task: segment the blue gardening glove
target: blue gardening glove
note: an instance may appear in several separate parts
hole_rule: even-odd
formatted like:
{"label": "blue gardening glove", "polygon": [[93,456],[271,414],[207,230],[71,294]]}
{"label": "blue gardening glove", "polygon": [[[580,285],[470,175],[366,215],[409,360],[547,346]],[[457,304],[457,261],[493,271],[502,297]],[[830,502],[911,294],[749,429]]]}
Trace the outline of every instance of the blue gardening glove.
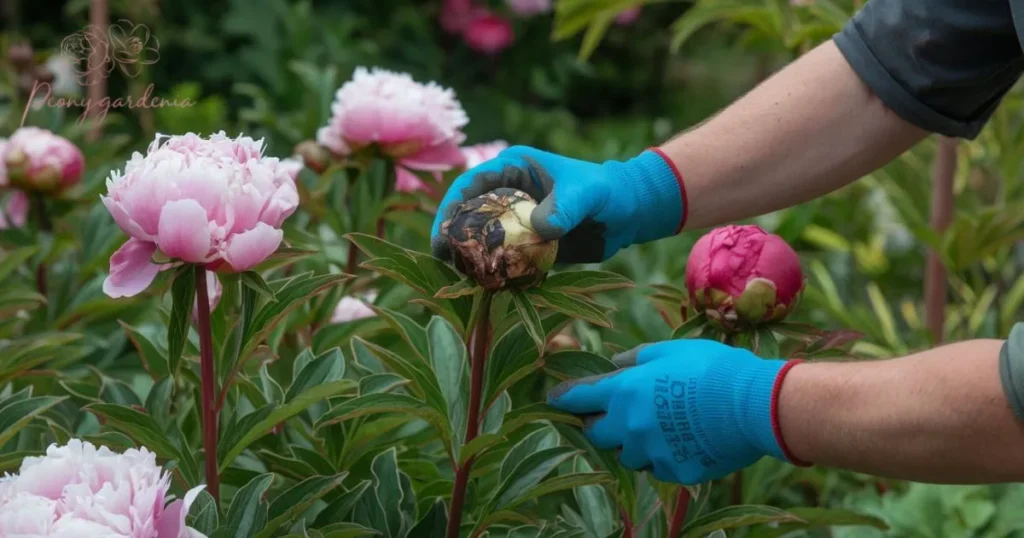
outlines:
{"label": "blue gardening glove", "polygon": [[460,203],[498,188],[509,187],[524,191],[540,203],[531,213],[531,225],[540,236],[547,240],[560,239],[556,263],[587,263],[603,261],[629,245],[646,242],[676,234],[682,227],[685,215],[685,194],[680,177],[670,162],[656,149],[648,150],[627,161],[588,162],[569,158],[523,146],[515,146],[502,151],[498,156],[463,173],[457,178],[440,203],[431,234],[433,255],[447,262],[452,258],[445,241],[439,237],[440,224],[450,218]]}
{"label": "blue gardening glove", "polygon": [[611,373],[564,382],[548,393],[548,403],[556,408],[585,417],[585,435],[599,449],[620,449],[619,459],[622,465],[633,470],[648,470],[660,481],[692,485],[719,478],[746,467],[767,455],[799,465],[807,465],[788,457],[779,432],[775,404],[783,376],[798,360],[791,361],[762,359],[750,352],[711,340],[684,339],[644,345],[613,357],[613,361],[624,368]]}

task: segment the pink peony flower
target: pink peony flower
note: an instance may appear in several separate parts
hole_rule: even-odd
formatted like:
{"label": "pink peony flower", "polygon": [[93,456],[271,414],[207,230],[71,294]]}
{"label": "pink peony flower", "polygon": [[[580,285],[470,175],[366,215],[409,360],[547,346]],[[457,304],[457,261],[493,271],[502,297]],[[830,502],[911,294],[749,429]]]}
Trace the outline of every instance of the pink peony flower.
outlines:
{"label": "pink peony flower", "polygon": [[467,170],[492,159],[496,157],[500,152],[509,147],[509,144],[503,140],[497,140],[490,142],[461,148],[465,159],[465,167]]}
{"label": "pink peony flower", "polygon": [[399,192],[414,192],[418,191],[431,192],[430,186],[414,173],[400,166],[396,168],[396,175],[395,190]]}
{"label": "pink peony flower", "polygon": [[33,192],[56,193],[75,184],[81,179],[84,168],[84,157],[81,151],[70,141],[47,130],[35,127],[22,127],[15,131],[3,149],[3,159],[6,166],[6,176],[11,185],[26,191]]}
{"label": "pink peony flower", "polygon": [[343,297],[336,306],[331,319],[331,323],[341,323],[376,316],[376,313],[369,307],[368,303],[372,303],[376,298],[376,291],[370,291],[366,296],[365,300],[354,297]]}
{"label": "pink peony flower", "polygon": [[619,25],[629,25],[636,21],[639,16],[641,10],[640,7],[634,7],[621,12],[615,17],[614,22]]}
{"label": "pink peony flower", "polygon": [[552,0],[506,0],[506,4],[515,14],[522,16],[530,16],[551,11],[552,5]]}
{"label": "pink peony flower", "polygon": [[291,178],[292,182],[295,182],[299,173],[303,169],[304,165],[302,158],[295,156],[280,160],[278,167],[284,170],[287,175]]}
{"label": "pink peony flower", "polygon": [[449,33],[456,34],[461,34],[475,14],[480,8],[473,5],[473,0],[445,0],[442,9],[440,17],[440,23],[443,29]]}
{"label": "pink peony flower", "polygon": [[10,195],[3,207],[0,207],[0,229],[23,227],[26,224],[30,205],[28,196],[19,191],[16,191]]}
{"label": "pink peony flower", "polygon": [[[133,296],[144,290],[159,272],[181,262],[202,264],[214,271],[241,272],[251,269],[277,250],[283,238],[282,223],[298,207],[298,194],[288,166],[276,158],[262,156],[264,142],[245,137],[229,138],[222,131],[206,139],[192,133],[168,137],[159,134],[144,156],[136,151],[123,172],[115,171],[107,181],[107,195],[100,197],[119,226],[130,238],[111,258],[110,276],[104,281],[104,292],[111,297]],[[172,262],[159,265],[152,261],[154,257]]]}
{"label": "pink peony flower", "polygon": [[185,525],[185,515],[203,486],[192,489],[181,499],[165,504],[171,476],[157,465],[155,454],[145,449],[130,449],[121,454],[73,438],[64,446],[50,445],[45,456],[24,458],[19,474],[5,478],[0,487],[0,537],[127,538],[199,538],[203,535]]}
{"label": "pink peony flower", "polygon": [[469,47],[479,52],[487,54],[495,54],[505,49],[512,44],[514,37],[513,29],[508,20],[501,16],[487,11],[483,11],[477,14],[470,19],[462,33],[463,38]]}
{"label": "pink peony flower", "polygon": [[467,116],[452,90],[443,88],[433,82],[426,84],[417,83],[408,75],[375,68],[371,72],[361,67],[356,69],[353,78],[338,90],[332,109],[333,115],[327,125],[318,130],[317,142],[339,156],[347,156],[370,146],[376,146],[396,162],[396,187],[411,188],[420,180],[408,171],[443,172],[463,165],[464,159],[459,147],[466,137],[461,130],[468,122]]}
{"label": "pink peony flower", "polygon": [[699,311],[705,312],[711,319],[730,326],[737,322],[753,324],[784,319],[797,300],[805,284],[798,255],[781,237],[766,232],[756,225],[730,225],[711,230],[697,241],[690,253],[686,268],[686,284],[692,305]]}

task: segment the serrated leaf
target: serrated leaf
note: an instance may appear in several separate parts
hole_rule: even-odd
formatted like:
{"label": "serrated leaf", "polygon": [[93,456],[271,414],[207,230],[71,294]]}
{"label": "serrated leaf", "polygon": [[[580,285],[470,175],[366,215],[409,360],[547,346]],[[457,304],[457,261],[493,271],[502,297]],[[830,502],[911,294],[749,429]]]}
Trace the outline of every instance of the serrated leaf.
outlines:
{"label": "serrated leaf", "polygon": [[600,326],[611,328],[611,322],[604,313],[581,296],[542,288],[531,288],[528,293],[533,301],[538,304],[577,319],[581,319]]}
{"label": "serrated leaf", "polygon": [[265,435],[276,425],[297,415],[315,403],[319,401],[349,392],[355,392],[358,383],[348,379],[340,379],[310,388],[297,395],[290,401],[284,404],[275,406],[246,431],[242,437],[222,453],[219,469],[223,472],[249,445]]}
{"label": "serrated leaf", "polygon": [[582,270],[580,271],[569,271],[552,274],[545,279],[542,287],[556,291],[586,294],[619,289],[633,288],[634,283],[620,274],[606,271]]}
{"label": "serrated leaf", "polygon": [[186,266],[175,277],[171,287],[172,303],[172,309],[167,331],[168,349],[168,367],[170,372],[177,372],[188,335],[193,307],[196,303],[196,283],[195,279],[196,273],[192,266]]}
{"label": "serrated leaf", "polygon": [[340,485],[348,473],[344,472],[333,476],[317,476],[308,478],[296,484],[276,497],[269,507],[268,514],[269,520],[264,528],[256,534],[256,538],[270,538],[277,530],[290,523],[326,494]]}
{"label": "serrated leaf", "polygon": [[224,527],[232,530],[228,536],[235,538],[251,538],[266,525],[268,517],[268,507],[263,497],[273,481],[274,477],[273,473],[265,473],[254,478],[250,481],[235,494],[229,507],[225,520]]}

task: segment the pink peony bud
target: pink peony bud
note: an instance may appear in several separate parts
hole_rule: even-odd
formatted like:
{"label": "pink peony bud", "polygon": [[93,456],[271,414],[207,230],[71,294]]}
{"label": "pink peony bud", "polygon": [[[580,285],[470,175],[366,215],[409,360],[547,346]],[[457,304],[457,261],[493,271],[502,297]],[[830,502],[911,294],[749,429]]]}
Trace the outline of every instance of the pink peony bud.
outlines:
{"label": "pink peony bud", "polygon": [[552,0],[506,0],[506,4],[515,14],[526,17],[551,11],[552,5]]}
{"label": "pink peony bud", "polygon": [[491,142],[479,144],[462,148],[462,152],[465,157],[465,168],[470,169],[478,165],[495,158],[498,154],[509,146],[507,142],[503,140],[496,140]]}
{"label": "pink peony bud", "polygon": [[639,16],[641,10],[640,7],[634,7],[621,12],[615,17],[614,22],[619,25],[629,25],[636,21]]}
{"label": "pink peony bud", "polygon": [[111,297],[131,296],[139,293],[150,284],[158,272],[179,262],[204,264],[208,269],[227,272],[246,272],[275,252],[283,239],[282,224],[298,207],[298,194],[290,169],[277,158],[263,157],[263,142],[247,137],[229,138],[222,131],[206,139],[192,133],[180,136],[158,135],[144,156],[136,151],[122,173],[115,170],[107,181],[107,193],[101,199],[119,226],[131,238],[112,256],[110,275],[104,283],[104,291]]}
{"label": "pink peony bud", "polygon": [[365,300],[354,297],[343,297],[336,306],[331,319],[331,323],[337,324],[376,316],[376,313],[369,307],[368,303],[372,303],[376,298],[376,291],[370,291],[365,295]]}
{"label": "pink peony bud", "polygon": [[686,269],[686,285],[694,308],[707,314],[710,319],[728,327],[739,325],[754,325],[783,319],[795,304],[804,285],[804,281],[798,255],[781,237],[766,232],[756,225],[730,225],[711,230],[697,241],[690,253]]}
{"label": "pink peony bud", "polygon": [[84,157],[81,151],[70,141],[47,130],[35,127],[21,127],[11,136],[3,150],[3,154],[7,178],[11,185],[28,192],[57,193],[77,183],[81,178],[84,168]]}
{"label": "pink peony bud", "polygon": [[478,14],[470,20],[463,31],[463,38],[469,47],[484,54],[495,54],[505,49],[512,44],[514,37],[512,26],[507,19],[496,14],[484,11]]}
{"label": "pink peony bud", "polygon": [[468,123],[468,118],[452,90],[443,88],[435,83],[422,84],[415,81],[408,75],[375,68],[371,71],[361,67],[356,69],[352,80],[346,83],[337,91],[329,123],[317,131],[317,142],[339,157],[346,157],[367,148],[375,147],[400,165],[409,169],[430,172],[443,172],[462,165],[464,158],[458,146],[466,139],[461,129]]}
{"label": "pink peony bud", "polygon": [[72,439],[64,446],[51,445],[44,456],[24,458],[18,474],[4,478],[0,483],[0,536],[104,537],[199,538],[203,535],[185,525],[185,516],[203,486],[193,488],[182,498],[166,504],[171,475],[156,464],[156,455],[144,448],[117,453],[76,439]]}

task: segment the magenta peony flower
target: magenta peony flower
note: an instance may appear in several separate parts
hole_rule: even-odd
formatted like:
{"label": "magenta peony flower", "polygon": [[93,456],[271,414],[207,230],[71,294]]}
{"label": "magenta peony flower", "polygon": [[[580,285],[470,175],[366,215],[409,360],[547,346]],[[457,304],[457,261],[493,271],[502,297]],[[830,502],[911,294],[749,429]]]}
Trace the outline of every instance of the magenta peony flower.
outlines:
{"label": "magenta peony flower", "polygon": [[636,21],[639,16],[641,10],[640,7],[634,7],[621,12],[615,17],[614,22],[619,25],[629,25]]}
{"label": "magenta peony flower", "polygon": [[343,297],[336,306],[331,319],[331,323],[341,323],[376,316],[376,312],[373,311],[368,304],[373,302],[377,295],[375,291],[371,291],[366,294],[365,300],[354,297]]}
{"label": "magenta peony flower", "polygon": [[332,109],[333,115],[326,126],[318,129],[317,142],[339,156],[348,156],[367,147],[374,146],[396,161],[396,189],[400,186],[407,191],[420,181],[409,171],[442,172],[463,165],[464,159],[459,147],[466,137],[461,130],[468,122],[467,116],[452,90],[443,88],[435,83],[422,84],[415,81],[408,75],[375,68],[371,72],[361,67],[356,69],[353,78],[338,90]]}
{"label": "magenta peony flower", "polygon": [[495,54],[505,49],[512,44],[514,37],[513,29],[508,20],[501,16],[487,11],[482,11],[471,18],[462,33],[463,38],[469,47],[479,52],[487,54]]}
{"label": "magenta peony flower", "polygon": [[699,311],[705,312],[711,319],[729,326],[736,324],[755,324],[783,319],[796,302],[803,288],[804,280],[798,255],[781,237],[766,232],[756,225],[731,225],[711,230],[697,241],[690,253],[686,268],[686,284],[692,305]]}
{"label": "magenta peony flower", "polygon": [[146,449],[130,449],[121,454],[73,438],[64,446],[50,445],[45,456],[24,458],[19,474],[4,478],[0,483],[0,537],[53,537],[70,538],[93,537],[116,538],[204,538],[202,534],[185,526],[185,515],[203,486],[192,489],[181,499],[165,504],[171,476],[156,464],[156,455]]}
{"label": "magenta peony flower", "polygon": [[465,159],[465,168],[470,169],[478,165],[495,158],[500,152],[509,147],[509,144],[503,140],[496,140],[494,141],[461,148]]}
{"label": "magenta peony flower", "polygon": [[[144,290],[161,270],[183,262],[202,264],[213,271],[240,272],[251,269],[277,250],[283,238],[282,223],[298,207],[298,194],[289,167],[276,158],[262,156],[264,142],[241,136],[233,140],[220,131],[207,139],[191,133],[181,136],[158,135],[144,156],[136,151],[123,172],[115,171],[107,181],[108,194],[100,197],[120,228],[131,237],[111,258],[110,274],[104,283],[104,291],[111,297],[133,296]],[[152,260],[158,260],[171,261],[159,265]]]}
{"label": "magenta peony flower", "polygon": [[472,0],[444,0],[440,17],[440,23],[442,27],[446,32],[454,34],[461,34],[470,20],[480,8],[474,5]]}
{"label": "magenta peony flower", "polygon": [[[12,227],[22,227],[26,224],[29,208],[29,200],[27,195],[20,191],[14,191],[7,199],[5,203],[0,204],[0,230]],[[7,143],[6,139],[0,138],[0,197],[3,196],[2,188],[7,187],[8,183],[3,157]]]}
{"label": "magenta peony flower", "polygon": [[3,149],[3,159],[5,163],[7,179],[11,185],[28,192],[56,193],[75,184],[81,179],[84,168],[84,157],[81,151],[70,141],[47,130],[35,127],[22,127],[15,131]]}
{"label": "magenta peony flower", "polygon": [[552,5],[552,0],[506,0],[506,4],[515,14],[526,17],[551,11]]}

